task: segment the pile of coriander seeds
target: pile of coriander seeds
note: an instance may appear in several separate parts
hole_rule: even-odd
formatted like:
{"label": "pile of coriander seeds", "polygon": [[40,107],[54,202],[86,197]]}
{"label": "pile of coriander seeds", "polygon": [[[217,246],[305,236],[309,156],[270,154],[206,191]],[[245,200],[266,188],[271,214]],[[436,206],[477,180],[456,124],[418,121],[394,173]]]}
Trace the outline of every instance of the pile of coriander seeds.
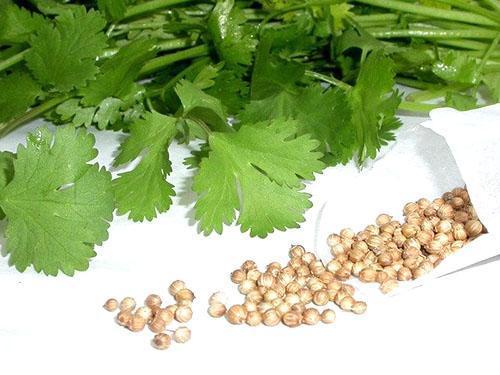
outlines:
{"label": "pile of coriander seeds", "polygon": [[[215,318],[225,317],[232,324],[236,325],[245,323],[250,326],[257,326],[261,324],[268,326],[275,326],[281,323],[289,327],[296,327],[302,325],[314,325],[321,321],[326,324],[334,323],[336,316],[335,312],[325,306],[331,302],[335,303],[343,310],[359,314],[365,313],[367,306],[365,302],[354,300],[354,287],[338,280],[332,272],[328,271],[321,261],[311,252],[306,252],[302,246],[298,245],[292,247],[289,253],[290,260],[284,268],[279,262],[270,263],[262,273],[254,261],[248,260],[243,263],[240,268],[231,273],[231,281],[238,285],[238,290],[244,297],[244,301],[240,304],[233,305],[227,308],[219,291],[210,297],[208,311],[209,315]],[[319,311],[317,307],[323,307],[323,311]],[[309,306],[311,303],[316,307]]]}
{"label": "pile of coriander seeds", "polygon": [[401,223],[385,213],[377,217],[375,225],[369,225],[363,230],[357,233],[348,228],[342,230],[337,234],[331,234],[327,241],[334,258],[325,266],[337,279],[345,281],[352,276],[358,277],[360,281],[368,283],[376,282],[380,284],[380,290],[384,293],[389,293],[398,286],[398,282],[416,279],[431,271],[445,258],[461,249],[466,244],[486,231],[479,220],[470,200],[467,190],[463,188],[456,188],[431,201],[422,198],[415,202],[407,203],[403,208],[405,222]]}
{"label": "pile of coriander seeds", "polygon": [[160,296],[156,294],[151,294],[144,300],[144,306],[137,307],[135,299],[131,297],[126,297],[119,302],[113,298],[107,300],[103,306],[108,311],[113,312],[118,310],[115,320],[119,325],[124,327],[133,332],[140,332],[147,326],[151,332],[155,334],[151,342],[153,347],[160,350],[168,349],[171,345],[172,340],[177,343],[184,343],[190,340],[191,336],[191,332],[189,328],[184,326],[179,327],[174,330],[168,330],[167,328],[174,320],[180,323],[186,323],[190,321],[193,314],[191,305],[195,297],[192,291],[186,287],[185,283],[180,280],[175,280],[169,287],[169,293],[175,299],[175,303],[162,307],[162,300]]}

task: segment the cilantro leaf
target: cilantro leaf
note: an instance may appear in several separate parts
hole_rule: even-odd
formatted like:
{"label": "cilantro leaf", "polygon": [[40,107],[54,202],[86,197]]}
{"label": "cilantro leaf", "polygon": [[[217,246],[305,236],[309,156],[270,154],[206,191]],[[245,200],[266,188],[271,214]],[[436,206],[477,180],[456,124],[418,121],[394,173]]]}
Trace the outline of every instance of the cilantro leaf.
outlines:
{"label": "cilantro leaf", "polygon": [[98,108],[94,115],[93,120],[96,124],[97,128],[102,130],[115,123],[120,119],[121,115],[121,108],[124,103],[119,99],[111,97],[105,99],[100,103]]}
{"label": "cilantro leaf", "polygon": [[111,186],[111,175],[96,164],[88,164],[97,156],[97,151],[93,148],[95,141],[94,136],[83,131],[69,127],[58,128],[54,135],[46,128],[41,128],[28,136],[27,145],[18,147],[17,158],[14,162],[14,178],[0,193],[0,204],[8,219],[8,223],[5,233],[7,241],[6,249],[10,256],[9,263],[22,272],[31,264],[37,272],[43,272],[48,275],[57,275],[59,271],[72,276],[75,270],[82,271],[88,268],[90,258],[96,256],[93,247],[107,239],[107,232],[113,211],[113,196]]}
{"label": "cilantro leaf", "polygon": [[476,84],[479,80],[479,64],[476,59],[458,51],[449,51],[439,60],[434,63],[432,69],[433,73],[446,81],[464,83]]}
{"label": "cilantro leaf", "polygon": [[83,6],[64,12],[57,16],[55,26],[44,24],[37,29],[36,33],[31,40],[31,48],[26,56],[26,63],[40,83],[51,86],[60,91],[69,91],[76,87],[81,87],[89,80],[94,78],[98,71],[96,64],[96,59],[102,52],[106,46],[106,36],[102,31],[106,23],[98,12],[91,10],[87,12]]}
{"label": "cilantro leaf", "polygon": [[106,98],[111,97],[123,99],[134,89],[136,80],[140,70],[145,62],[154,56],[153,48],[154,46],[153,42],[149,40],[138,40],[123,47],[113,56],[104,62],[95,80],[89,82],[88,86],[80,89],[80,93],[83,97],[82,103],[87,106],[100,104]]}
{"label": "cilantro leaf", "polygon": [[221,59],[230,65],[236,64],[249,65],[252,63],[252,56],[256,46],[257,42],[253,34],[253,30],[247,25],[242,25],[245,21],[245,16],[240,10],[234,7],[234,0],[218,0],[212,12],[208,21],[208,29],[213,39],[215,47]]}
{"label": "cilantro leaf", "polygon": [[32,13],[24,8],[17,6],[9,0],[0,0],[0,44],[10,44],[27,42],[30,38],[31,34],[44,25],[46,21],[40,14]]}
{"label": "cilantro leaf", "polygon": [[127,7],[127,0],[97,0],[97,5],[99,10],[104,14],[105,14],[107,19],[112,21],[116,21],[122,19],[125,14]]}
{"label": "cilantro leaf", "polygon": [[60,120],[64,123],[70,123],[76,127],[84,126],[88,127],[92,124],[96,109],[96,107],[87,107],[83,108],[80,104],[80,99],[73,98],[67,100],[56,107],[55,112],[60,116]]}
{"label": "cilantro leaf", "polygon": [[350,122],[351,112],[347,96],[341,89],[325,89],[318,85],[312,85],[295,94],[284,91],[274,96],[262,100],[250,102],[237,117],[243,124],[262,121],[269,119],[289,118],[296,121],[298,135],[308,134],[319,142],[318,150],[324,154],[329,164],[345,163],[351,159],[353,152],[353,144],[355,140],[355,134]]}
{"label": "cilantro leaf", "polygon": [[0,80],[0,123],[7,121],[23,113],[32,105],[33,105],[36,99],[41,93],[41,89],[37,83],[32,79],[29,73],[23,70],[18,70],[13,73]]}
{"label": "cilantro leaf", "polygon": [[227,115],[226,110],[218,98],[216,98],[207,94],[200,89],[193,83],[186,80],[181,80],[176,86],[175,91],[179,98],[182,104],[184,116],[193,119],[198,119],[212,126],[214,130],[220,131],[224,131],[228,129],[227,120]]}
{"label": "cilantro leaf", "polygon": [[298,227],[298,223],[303,221],[303,213],[311,204],[306,193],[301,192],[304,186],[301,179],[314,179],[313,173],[321,171],[324,165],[320,160],[322,154],[314,151],[318,146],[318,142],[306,135],[294,138],[295,125],[291,122],[282,119],[248,126],[243,126],[235,133],[212,133],[209,138],[210,151],[208,157],[202,160],[198,174],[194,179],[193,190],[200,195],[195,206],[196,217],[206,235],[213,231],[221,233],[223,225],[232,223],[236,217],[236,210],[240,211],[238,221],[243,232],[250,230],[251,236],[264,237],[276,229],[281,230]]}
{"label": "cilantro leaf", "polygon": [[493,72],[491,73],[487,73],[483,75],[483,81],[489,90],[491,96],[496,102],[500,102],[500,72]]}
{"label": "cilantro leaf", "polygon": [[282,91],[297,91],[297,83],[304,75],[305,69],[302,64],[292,61],[285,60],[270,53],[273,41],[270,37],[264,37],[260,43],[256,55],[256,59],[253,71],[251,85],[251,99],[256,100],[263,99],[267,97],[278,93]]}
{"label": "cilantro leaf", "polygon": [[168,155],[168,147],[177,132],[176,125],[176,119],[156,112],[147,112],[142,119],[138,120],[131,126],[130,135],[121,146],[119,154],[115,161],[115,165],[121,165],[142,157],[139,163],[132,171],[121,173],[118,178],[114,180],[114,188],[117,210],[120,215],[129,213],[129,218],[135,221],[151,220],[156,217],[157,212],[164,212],[168,210],[172,202],[171,197],[175,195],[172,185],[165,180],[167,176],[171,171],[171,165]]}
{"label": "cilantro leaf", "polygon": [[339,3],[341,4],[336,4],[330,5],[330,12],[333,22],[333,31],[335,35],[338,35],[345,29],[344,20],[355,15],[350,11],[354,6],[351,4],[343,3]]}
{"label": "cilantro leaf", "polygon": [[445,100],[446,105],[454,108],[460,110],[464,110],[462,111],[473,109],[477,107],[477,98],[473,96],[464,94],[457,92],[450,91],[446,93]]}
{"label": "cilantro leaf", "polygon": [[231,69],[222,69],[214,79],[214,84],[206,90],[206,93],[219,99],[223,105],[227,108],[230,114],[235,114],[246,104],[250,91],[248,82],[244,78],[245,71],[242,69],[233,68]]}
{"label": "cilantro leaf", "polygon": [[389,141],[394,139],[393,131],[399,127],[402,123],[394,116],[401,100],[397,92],[393,90],[394,80],[394,64],[390,58],[385,56],[381,50],[376,50],[369,55],[362,66],[355,86],[350,93],[350,101],[352,108],[352,122],[356,133],[359,162],[363,163],[367,158],[375,158],[378,150]]}
{"label": "cilantro leaf", "polygon": [[[13,162],[15,158],[15,154],[5,151],[0,153],[0,193],[12,179],[14,175],[14,167]],[[5,214],[0,206],[0,220],[5,219]]]}

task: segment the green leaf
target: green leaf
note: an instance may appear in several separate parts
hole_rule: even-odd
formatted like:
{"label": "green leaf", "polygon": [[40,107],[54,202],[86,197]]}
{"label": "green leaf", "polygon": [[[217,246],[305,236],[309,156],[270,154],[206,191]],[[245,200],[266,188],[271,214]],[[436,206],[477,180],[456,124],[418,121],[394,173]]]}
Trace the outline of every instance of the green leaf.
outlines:
{"label": "green leaf", "polygon": [[224,131],[228,129],[226,111],[220,100],[205,93],[194,84],[186,80],[181,80],[176,86],[175,90],[182,104],[183,110],[183,115],[191,119],[200,120],[212,126],[214,130],[220,131]]}
{"label": "green leaf", "polygon": [[98,12],[91,10],[87,12],[83,6],[64,12],[57,16],[55,26],[44,24],[38,28],[36,33],[31,40],[31,48],[26,56],[26,63],[40,83],[44,85],[52,86],[57,90],[65,92],[85,85],[87,81],[93,79],[98,71],[96,60],[101,54],[106,46],[106,37],[102,31],[106,23]]}
{"label": "green leaf", "polygon": [[500,72],[494,72],[492,73],[488,73],[483,75],[483,81],[489,90],[491,96],[496,102],[500,102]]}
{"label": "green leaf", "polygon": [[0,0],[0,44],[10,44],[23,43],[29,41],[30,37],[38,28],[43,26],[46,22],[42,15],[31,12],[24,8],[17,6],[9,0]]}
{"label": "green leaf", "polygon": [[56,107],[55,112],[60,116],[60,120],[64,123],[69,123],[77,127],[83,126],[88,127],[93,123],[94,115],[96,111],[96,107],[82,107],[80,104],[80,100],[76,98],[72,98],[67,100]]}
{"label": "green leaf", "polygon": [[345,163],[351,159],[353,152],[353,145],[355,141],[355,133],[350,121],[351,113],[347,95],[339,89],[325,89],[318,85],[313,85],[301,90],[297,95],[284,91],[278,94],[259,101],[253,101],[244,108],[246,109],[237,116],[243,125],[271,119],[288,118],[296,121],[298,135],[308,134],[319,142],[318,151],[322,152],[329,161],[329,164]]}
{"label": "green leaf", "polygon": [[107,98],[112,97],[121,99],[125,99],[135,87],[135,82],[141,69],[145,62],[153,57],[154,53],[153,49],[154,45],[152,41],[148,40],[138,40],[123,47],[113,56],[105,61],[101,67],[100,71],[95,80],[89,82],[88,86],[80,89],[80,93],[83,97],[82,103],[87,106],[93,105],[97,105]]}
{"label": "green leaf", "polygon": [[195,86],[202,90],[205,90],[211,87],[215,84],[215,80],[223,66],[223,63],[218,63],[220,64],[214,65],[210,64],[204,67],[200,71],[192,81]]}
{"label": "green leaf", "polygon": [[358,48],[362,50],[364,55],[371,51],[375,49],[380,49],[384,47],[383,43],[375,38],[370,34],[361,28],[357,29],[349,28],[342,33],[336,40],[336,49],[339,54],[344,52],[351,48]]}
{"label": "green leaf", "polygon": [[303,179],[314,179],[313,173],[321,171],[324,166],[320,159],[322,154],[314,151],[318,146],[318,142],[307,136],[294,137],[295,125],[292,121],[274,120],[270,122],[241,127],[236,133],[213,133],[209,138],[210,151],[208,157],[201,162],[198,175],[194,179],[193,190],[200,195],[194,209],[202,230],[207,234],[213,231],[221,233],[224,224],[231,224],[236,218],[236,211],[239,211],[238,223],[243,233],[249,229],[251,236],[264,237],[276,229],[281,230],[298,227],[298,223],[303,221],[303,214],[311,205],[308,194],[301,192],[304,186]]}
{"label": "green leaf", "polygon": [[263,99],[269,96],[274,95],[282,91],[286,91],[297,92],[297,83],[304,75],[305,69],[303,65],[299,63],[282,59],[277,56],[271,54],[272,39],[266,38],[261,40],[256,56],[256,60],[252,76],[251,87],[251,96],[252,100],[256,100]]}
{"label": "green leaf", "polygon": [[450,91],[446,93],[445,101],[446,105],[463,111],[472,109],[477,108],[477,99],[473,96]]}
{"label": "green leaf", "polygon": [[93,120],[96,124],[98,129],[102,130],[106,129],[109,125],[113,125],[115,123],[120,119],[121,115],[121,107],[123,104],[122,100],[110,97],[103,100],[99,105],[98,109],[95,113]]}
{"label": "green leaf", "polygon": [[70,9],[75,9],[80,5],[74,4],[70,4],[66,1],[61,2],[60,0],[30,0],[30,2],[34,4],[38,9],[42,13],[46,15],[58,15],[67,11]]}
{"label": "green leaf", "polygon": [[127,0],[97,0],[97,5],[99,10],[105,15],[107,19],[111,21],[115,21],[119,20],[124,17],[125,13],[127,9]]}
{"label": "green leaf", "polygon": [[212,12],[208,21],[208,30],[214,42],[215,47],[221,59],[230,65],[236,64],[249,65],[252,63],[252,55],[257,44],[253,34],[254,30],[250,29],[248,25],[243,25],[246,20],[242,12],[234,7],[234,0],[218,0]]}
{"label": "green leaf", "polygon": [[351,17],[354,15],[350,10],[355,6],[351,5],[353,4],[342,3],[338,4],[330,5],[330,13],[332,17],[333,23],[333,31],[335,35],[340,34],[345,28],[344,22],[346,18]]}
{"label": "green leaf", "polygon": [[381,50],[376,50],[369,55],[362,66],[355,86],[350,93],[350,99],[352,110],[352,124],[356,133],[359,163],[363,163],[368,158],[375,158],[379,149],[388,142],[394,139],[393,133],[402,123],[394,116],[401,100],[397,92],[393,90],[394,80],[394,65],[391,59],[385,56]]}
{"label": "green leaf", "polygon": [[233,69],[222,69],[217,75],[214,80],[214,84],[206,90],[206,93],[219,99],[223,105],[227,108],[230,114],[235,114],[245,105],[248,99],[250,90],[248,82],[244,77],[244,69],[231,68]]}
{"label": "green leaf", "polygon": [[154,112],[147,112],[142,119],[138,120],[131,126],[130,135],[121,146],[119,154],[115,161],[115,165],[121,165],[142,157],[139,163],[132,171],[120,173],[118,178],[114,180],[114,187],[117,210],[118,214],[123,215],[129,212],[129,218],[135,221],[151,220],[155,218],[157,214],[168,210],[172,202],[171,197],[175,195],[172,185],[165,180],[171,170],[171,164],[169,160],[168,147],[177,132],[176,125],[177,119]]}
{"label": "green leaf", "polygon": [[431,70],[439,77],[447,81],[452,82],[476,84],[479,80],[479,63],[476,59],[458,51],[448,51],[440,60],[435,62]]}
{"label": "green leaf", "polygon": [[32,78],[29,73],[23,70],[18,70],[13,73],[0,80],[0,123],[7,121],[17,116],[22,114],[35,103],[36,98],[41,94],[41,89],[37,83]]}
{"label": "green leaf", "polygon": [[94,136],[82,130],[76,130],[71,127],[58,128],[54,135],[46,128],[41,128],[28,136],[27,145],[18,147],[17,158],[14,162],[14,178],[0,193],[0,203],[9,221],[5,232],[6,240],[6,249],[10,256],[9,263],[22,272],[31,264],[37,272],[43,272],[48,275],[57,275],[59,271],[72,276],[75,270],[82,271],[88,268],[90,258],[95,256],[94,245],[102,243],[109,236],[107,232],[114,208],[110,173],[95,164],[89,164],[97,155]]}
{"label": "green leaf", "polygon": [[[7,151],[3,151],[5,152],[0,152],[0,193],[8,184],[13,179],[14,173],[14,165],[15,155]],[[5,214],[0,205],[0,220],[5,219]]]}

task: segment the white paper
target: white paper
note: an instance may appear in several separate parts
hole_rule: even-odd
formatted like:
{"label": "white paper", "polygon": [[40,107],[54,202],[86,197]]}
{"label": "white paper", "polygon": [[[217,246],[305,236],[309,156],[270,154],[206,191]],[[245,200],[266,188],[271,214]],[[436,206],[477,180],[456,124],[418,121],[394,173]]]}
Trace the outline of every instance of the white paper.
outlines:
{"label": "white paper", "polygon": [[[414,281],[401,283],[398,292],[420,285],[430,279],[446,274],[500,254],[500,247],[497,240],[500,220],[500,203],[498,197],[500,190],[500,104],[467,112],[461,112],[450,109],[441,109],[430,112],[431,120],[422,124],[404,125],[398,132],[396,142],[382,152],[380,157],[368,168],[358,171],[353,167],[337,167],[326,171],[309,189],[318,211],[316,220],[314,246],[324,260],[331,258],[325,242],[328,235],[345,227],[358,231],[373,223],[378,214],[387,213],[402,221],[403,204],[423,197],[433,199],[454,188],[466,185],[479,216],[490,232],[475,240],[453,255],[448,257],[429,274]],[[375,285],[367,285],[358,289],[362,293],[374,294]]]}

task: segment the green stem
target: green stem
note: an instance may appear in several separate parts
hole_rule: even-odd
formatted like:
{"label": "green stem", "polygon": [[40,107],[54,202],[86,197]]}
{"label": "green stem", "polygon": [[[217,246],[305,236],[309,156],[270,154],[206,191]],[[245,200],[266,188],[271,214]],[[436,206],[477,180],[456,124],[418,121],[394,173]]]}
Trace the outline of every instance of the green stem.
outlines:
{"label": "green stem", "polygon": [[483,16],[467,12],[452,10],[441,9],[395,0],[356,0],[356,2],[388,9],[391,9],[409,13],[422,15],[434,18],[439,18],[474,24],[489,26],[498,26],[497,23]]}
{"label": "green stem", "polygon": [[193,62],[167,82],[167,84],[156,93],[155,92],[152,96],[160,95],[164,95],[164,93],[174,88],[177,83],[183,78],[192,72],[196,72],[200,68],[209,64],[211,58],[207,57],[203,57],[197,61]]}
{"label": "green stem", "polygon": [[452,6],[456,8],[463,9],[481,15],[494,21],[498,23],[500,22],[500,14],[490,10],[484,8],[475,4],[461,0],[438,0],[439,2],[447,4]]}
{"label": "green stem", "polygon": [[418,103],[406,101],[402,101],[400,104],[398,109],[411,112],[415,112],[426,113],[432,110],[432,109],[439,108],[442,106],[437,104]]}
{"label": "green stem", "polygon": [[116,30],[123,31],[139,30],[150,29],[160,28],[164,26],[166,23],[166,21],[146,21],[141,19],[141,20],[129,23],[116,25],[114,29]]}
{"label": "green stem", "polygon": [[491,8],[497,11],[500,11],[500,1],[496,0],[482,0],[483,4],[484,3]]}
{"label": "green stem", "polygon": [[409,87],[416,88],[422,90],[426,90],[431,89],[435,87],[435,85],[431,83],[418,80],[410,78],[396,76],[395,81],[397,82],[396,83],[404,85]]}
{"label": "green stem", "polygon": [[20,52],[10,57],[5,60],[0,62],[0,72],[7,69],[20,62],[24,60],[25,57],[29,50],[30,49],[26,49],[26,50]]}
{"label": "green stem", "polygon": [[437,99],[445,96],[448,91],[451,89],[447,88],[440,88],[442,89],[434,90],[428,90],[415,92],[410,94],[406,96],[406,99],[411,102],[425,102],[431,100]]}
{"label": "green stem", "polygon": [[0,124],[0,139],[6,135],[15,129],[28,122],[34,119],[58,105],[71,97],[68,93],[63,95],[59,96],[48,100],[36,107],[31,108],[31,109],[22,115],[3,124]]}
{"label": "green stem", "polygon": [[325,82],[338,87],[342,89],[343,90],[349,90],[353,87],[352,86],[332,76],[328,75],[328,76],[317,72],[306,70],[305,73],[306,76],[317,79],[321,81]]}
{"label": "green stem", "polygon": [[384,39],[389,38],[416,37],[428,39],[451,39],[464,38],[487,39],[494,39],[498,33],[493,30],[472,30],[468,29],[458,30],[443,30],[421,29],[388,30],[369,29],[370,34],[375,37]]}
{"label": "green stem", "polygon": [[[188,47],[192,46],[193,42],[192,38],[180,38],[176,39],[166,40],[160,42],[155,45],[156,51],[168,51]],[[99,58],[100,59],[108,58],[116,54],[121,48],[108,48],[104,52]]]}
{"label": "green stem", "polygon": [[144,78],[150,74],[155,72],[169,65],[179,61],[185,60],[208,55],[209,53],[209,49],[207,45],[201,45],[194,47],[174,53],[158,57],[151,60],[145,64],[141,70],[139,75]]}
{"label": "green stem", "polygon": [[174,5],[191,2],[193,0],[153,0],[151,1],[147,1],[131,7],[127,10],[123,19],[124,20],[130,18],[139,16],[161,9],[170,7]]}
{"label": "green stem", "polygon": [[488,48],[485,52],[483,57],[482,57],[481,61],[477,70],[477,74],[481,73],[490,57],[496,48],[500,40],[500,32],[495,39],[492,42]]}
{"label": "green stem", "polygon": [[295,5],[280,9],[267,15],[262,21],[259,26],[259,29],[262,31],[265,25],[271,20],[279,16],[290,12],[294,12],[298,10],[305,9],[314,6],[319,6],[339,4],[344,2],[344,0],[315,0],[311,1],[306,1],[301,4]]}
{"label": "green stem", "polygon": [[399,21],[400,17],[398,14],[390,13],[381,13],[377,14],[359,15],[354,15],[353,18],[355,20],[361,24],[376,22],[374,23],[383,22],[395,22]]}
{"label": "green stem", "polygon": [[472,40],[452,39],[444,39],[446,40],[441,40],[437,43],[454,47],[471,50],[479,50],[484,51],[488,46],[488,44],[486,43],[481,42]]}

